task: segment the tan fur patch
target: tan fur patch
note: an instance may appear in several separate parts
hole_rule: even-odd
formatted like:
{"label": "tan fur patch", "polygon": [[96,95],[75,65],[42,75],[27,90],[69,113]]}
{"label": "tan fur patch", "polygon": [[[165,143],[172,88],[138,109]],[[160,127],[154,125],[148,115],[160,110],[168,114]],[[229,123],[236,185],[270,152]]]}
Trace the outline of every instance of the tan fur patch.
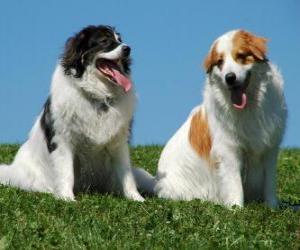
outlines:
{"label": "tan fur patch", "polygon": [[208,122],[207,117],[203,108],[202,107],[197,113],[193,115],[190,126],[189,135],[189,139],[190,143],[195,151],[203,158],[209,161],[210,163],[210,153],[212,145],[211,139]]}
{"label": "tan fur patch", "polygon": [[207,73],[211,71],[213,66],[215,65],[219,65],[218,66],[221,70],[222,68],[224,58],[222,57],[224,57],[222,53],[218,53],[216,49],[217,44],[214,44],[212,48],[207,56],[204,61],[204,67]]}
{"label": "tan fur patch", "polygon": [[249,32],[241,30],[237,32],[234,36],[233,41],[233,45],[232,56],[235,61],[240,64],[250,64],[255,62],[256,61],[261,61],[266,60],[267,47],[266,45],[267,39],[260,37],[256,36],[253,34]]}

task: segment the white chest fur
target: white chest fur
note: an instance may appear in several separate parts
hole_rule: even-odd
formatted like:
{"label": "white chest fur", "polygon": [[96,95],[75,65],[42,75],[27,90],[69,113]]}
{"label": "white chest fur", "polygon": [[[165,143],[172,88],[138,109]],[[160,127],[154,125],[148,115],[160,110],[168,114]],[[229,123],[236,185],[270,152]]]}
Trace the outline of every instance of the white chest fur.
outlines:
{"label": "white chest fur", "polygon": [[127,136],[129,124],[133,114],[135,101],[135,96],[133,90],[116,98],[113,97],[107,102],[107,96],[112,96],[111,93],[107,93],[98,79],[98,85],[92,84],[89,83],[91,82],[81,83],[81,85],[90,85],[90,88],[99,88],[98,91],[93,91],[100,94],[92,99],[85,95],[85,93],[60,72],[60,68],[59,67],[54,75],[55,80],[53,81],[52,90],[53,115],[56,123],[62,123],[55,126],[61,131],[57,131],[73,139],[73,143],[85,141],[99,146],[107,144],[119,135]]}
{"label": "white chest fur", "polygon": [[281,141],[285,127],[285,123],[287,114],[287,110],[283,94],[283,81],[281,76],[276,67],[270,64],[269,71],[264,79],[256,79],[260,82],[255,86],[250,86],[249,95],[252,100],[249,104],[249,107],[244,110],[236,110],[231,107],[230,101],[226,100],[226,95],[217,91],[214,86],[207,84],[204,103],[208,110],[208,117],[213,139],[217,143],[219,142],[224,143],[227,139],[230,143],[247,151],[254,152],[258,154],[263,153],[263,151],[274,145],[278,145]]}

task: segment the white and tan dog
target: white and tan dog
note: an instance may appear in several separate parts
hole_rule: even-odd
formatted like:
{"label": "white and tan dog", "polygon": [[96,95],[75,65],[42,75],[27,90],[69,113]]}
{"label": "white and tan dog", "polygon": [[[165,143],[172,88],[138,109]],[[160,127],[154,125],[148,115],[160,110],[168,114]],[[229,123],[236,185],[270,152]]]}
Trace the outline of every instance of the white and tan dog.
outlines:
{"label": "white and tan dog", "polygon": [[234,30],[223,35],[214,42],[204,63],[207,74],[203,105],[195,107],[186,121],[165,146],[159,162],[158,172],[155,179],[138,172],[139,180],[139,185],[149,192],[154,185],[154,192],[162,198],[189,200],[198,198],[212,201],[230,206],[234,205],[243,206],[244,202],[259,201],[265,202],[271,207],[276,207],[278,203],[276,196],[276,165],[279,148],[283,135],[285,127],[287,112],[283,91],[283,80],[277,68],[266,59],[266,39],[254,35],[242,30]]}
{"label": "white and tan dog", "polygon": [[130,76],[130,48],[121,41],[121,37],[112,27],[99,25],[101,26],[89,26],[83,29],[68,40],[63,55],[57,66],[53,75],[50,95],[41,113],[37,119],[31,131],[29,138],[21,147],[11,165],[0,165],[0,183],[12,185],[28,190],[52,193],[57,197],[73,201],[75,193],[84,191],[111,192],[123,195],[127,198],[143,202],[143,197],[138,193],[133,175],[129,156],[128,139],[129,131],[135,104],[135,96]]}

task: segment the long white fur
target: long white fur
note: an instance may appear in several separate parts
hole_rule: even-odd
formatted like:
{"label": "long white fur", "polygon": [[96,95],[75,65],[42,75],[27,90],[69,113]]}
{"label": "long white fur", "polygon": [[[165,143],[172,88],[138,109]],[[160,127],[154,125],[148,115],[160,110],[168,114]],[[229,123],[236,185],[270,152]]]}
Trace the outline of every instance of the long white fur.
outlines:
{"label": "long white fur", "polygon": [[[29,138],[21,147],[11,165],[0,165],[0,183],[14,186],[28,190],[53,193],[57,197],[68,200],[74,200],[74,190],[85,190],[92,186],[103,192],[114,192],[122,194],[127,198],[139,201],[144,200],[137,190],[130,163],[128,143],[128,129],[134,111],[135,101],[135,96],[133,88],[128,93],[124,93],[122,89],[115,86],[99,73],[94,62],[86,68],[82,78],[78,79],[65,74],[60,62],[57,66],[53,75],[51,87],[52,115],[55,122],[55,135],[53,139],[58,148],[49,154],[44,135],[40,124],[41,114],[37,119],[30,133]],[[95,102],[90,101],[95,99],[105,101],[108,97],[115,100],[106,112],[101,111]],[[120,56],[122,44],[113,51],[101,56],[110,59],[111,55],[114,59]],[[75,169],[75,162],[78,158],[81,163],[81,169]],[[75,180],[75,171],[80,171],[79,179]]]}
{"label": "long white fur", "polygon": [[[222,73],[218,68],[214,67],[212,73],[207,76],[204,94],[204,100],[202,105],[195,108],[186,121],[165,146],[160,158],[156,179],[149,178],[145,189],[151,192],[149,184],[152,180],[152,189],[158,196],[163,198],[184,200],[199,199],[208,200],[230,206],[234,205],[243,206],[245,201],[264,201],[271,207],[276,207],[278,203],[276,195],[276,163],[280,144],[284,132],[287,112],[283,91],[283,79],[276,66],[270,63],[247,65],[239,65],[230,56],[233,35],[238,31],[232,31],[220,37],[217,41],[217,50],[226,54]],[[194,151],[188,139],[192,116],[201,109],[206,112],[212,141],[212,147],[210,156],[215,165],[211,166]],[[229,93],[224,80],[226,73],[234,72],[241,81],[245,78],[245,72],[251,68],[252,73],[250,85],[247,90],[248,100],[248,105],[244,111],[233,109]],[[142,182],[138,185],[142,187]]]}

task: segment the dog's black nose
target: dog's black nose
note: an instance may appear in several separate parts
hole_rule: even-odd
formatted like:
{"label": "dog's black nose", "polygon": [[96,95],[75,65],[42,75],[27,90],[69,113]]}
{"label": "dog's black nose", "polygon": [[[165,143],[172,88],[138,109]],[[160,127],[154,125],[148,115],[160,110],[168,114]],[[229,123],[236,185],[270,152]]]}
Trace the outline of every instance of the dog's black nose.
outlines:
{"label": "dog's black nose", "polygon": [[128,57],[130,55],[131,49],[129,46],[125,45],[122,47],[122,50],[123,56]]}
{"label": "dog's black nose", "polygon": [[226,83],[230,86],[234,85],[236,80],[236,74],[232,72],[231,72],[225,75],[225,77]]}

